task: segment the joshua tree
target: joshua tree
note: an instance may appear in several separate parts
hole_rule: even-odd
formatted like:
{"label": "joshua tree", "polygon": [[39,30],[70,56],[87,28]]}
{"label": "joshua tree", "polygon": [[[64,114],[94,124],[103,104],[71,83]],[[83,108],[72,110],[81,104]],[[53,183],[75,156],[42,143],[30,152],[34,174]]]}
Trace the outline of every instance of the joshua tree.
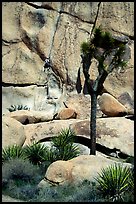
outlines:
{"label": "joshua tree", "polygon": [[[91,109],[90,130],[90,137],[91,139],[90,154],[95,155],[96,153],[96,118],[97,100],[97,96],[100,95],[103,89],[103,84],[107,77],[114,69],[121,68],[125,66],[127,62],[125,61],[123,57],[125,53],[126,49],[126,45],[127,41],[113,37],[109,32],[104,31],[99,27],[94,30],[94,34],[92,40],[91,38],[89,42],[83,42],[81,45],[81,55],[83,68],[83,72],[85,79],[85,83],[87,87],[89,93],[91,97]],[[97,77],[94,81],[90,79],[89,69],[90,69],[93,57],[97,60],[98,64],[97,69],[98,67],[98,73],[99,73]]]}

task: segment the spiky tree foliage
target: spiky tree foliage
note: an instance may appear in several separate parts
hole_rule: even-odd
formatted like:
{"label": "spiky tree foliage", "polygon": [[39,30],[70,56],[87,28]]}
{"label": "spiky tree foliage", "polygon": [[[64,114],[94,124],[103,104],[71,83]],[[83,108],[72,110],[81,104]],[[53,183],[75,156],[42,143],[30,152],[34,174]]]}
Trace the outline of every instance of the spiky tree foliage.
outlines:
{"label": "spiky tree foliage", "polygon": [[12,146],[8,146],[2,149],[2,164],[7,161],[15,158],[25,158],[24,152],[21,146],[17,145],[10,145]]}
{"label": "spiky tree foliage", "polygon": [[131,187],[134,185],[134,179],[132,175],[132,171],[130,167],[126,166],[125,167],[120,164],[115,164],[103,169],[101,171],[95,179],[98,185],[98,189],[103,196],[106,197],[107,197],[112,201],[118,200],[123,201],[124,194],[129,190],[132,191]]}
{"label": "spiky tree foliage", "polygon": [[[119,42],[112,37],[112,36],[109,32],[105,31],[103,31],[101,27],[95,29],[93,38],[89,41],[87,42],[83,42],[81,45],[81,55],[82,61],[83,71],[85,78],[85,83],[87,87],[89,93],[91,97],[91,109],[90,130],[90,136],[91,140],[90,149],[90,154],[96,155],[96,116],[97,100],[97,96],[102,93],[103,88],[103,84],[107,77],[109,73],[111,73],[114,69],[125,67],[127,62],[122,58],[125,53],[126,46],[124,42]],[[94,57],[98,62],[98,73],[99,73],[97,77],[93,82],[90,78],[89,70],[91,66],[92,60]]]}

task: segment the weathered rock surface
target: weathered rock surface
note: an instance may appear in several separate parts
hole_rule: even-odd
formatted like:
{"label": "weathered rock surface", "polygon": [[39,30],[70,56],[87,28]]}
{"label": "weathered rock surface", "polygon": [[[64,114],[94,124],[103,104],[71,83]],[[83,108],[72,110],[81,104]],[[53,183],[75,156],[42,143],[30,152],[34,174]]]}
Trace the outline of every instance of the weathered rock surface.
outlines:
{"label": "weathered rock surface", "polygon": [[[60,160],[52,163],[48,168],[45,175],[45,179],[40,182],[39,187],[42,187],[48,185],[48,182],[53,185],[62,185],[65,183],[72,183],[77,184],[81,183],[85,180],[93,181],[98,172],[100,173],[101,169],[104,168],[108,167],[109,165],[113,165],[119,162],[116,162],[100,155],[82,155],[67,161],[62,161]],[[132,166],[129,164],[125,164],[125,163],[122,165],[127,165]]]}
{"label": "weathered rock surface", "polygon": [[17,87],[12,87],[14,86],[7,87],[3,87],[2,90],[3,95],[2,96],[2,110],[3,114],[9,112],[8,109],[12,105],[21,105],[21,104],[25,106],[26,105],[31,109],[29,110],[42,111],[48,111],[49,114],[53,114],[57,112],[61,106],[63,101],[65,100],[65,95],[64,91],[61,90],[63,89],[58,89],[57,86],[50,87],[50,93],[49,91],[50,97],[51,98],[48,98],[47,93],[47,87],[43,86],[39,87],[35,85],[31,85],[33,86]]}
{"label": "weathered rock surface", "polygon": [[127,110],[119,101],[109,94],[107,93],[103,93],[98,99],[98,103],[100,107],[100,110],[106,115],[112,117],[123,116],[127,115]]}
{"label": "weathered rock surface", "polygon": [[[111,149],[113,149],[115,148],[120,150],[121,152],[131,156],[134,156],[134,121],[121,117],[115,117],[111,118],[101,118],[97,119],[96,125],[97,129],[96,134],[96,142],[101,145],[107,147]],[[70,127],[74,130],[77,135],[82,135],[87,138],[90,138],[90,124],[89,120],[85,120],[75,123],[73,123]]]}
{"label": "weathered rock surface", "polygon": [[23,110],[16,110],[18,111],[11,112],[6,114],[6,116],[10,117],[15,119],[21,123],[27,125],[25,124],[30,124],[42,122],[45,122],[53,120],[53,115],[50,114],[46,111],[39,111]]}
{"label": "weathered rock surface", "polygon": [[69,119],[73,119],[71,118],[76,119],[77,117],[77,113],[74,109],[68,108],[63,108],[57,115],[55,118],[57,119],[64,120]]}
{"label": "weathered rock surface", "polygon": [[[98,26],[101,24],[106,27],[106,28],[110,30],[112,29],[114,33],[115,32],[121,34],[127,34],[128,36],[132,36],[134,31],[134,23],[133,19],[134,9],[133,11],[134,5],[134,1],[133,3],[127,2],[120,2],[118,5],[118,2],[101,2],[99,10],[98,17],[96,23],[97,27]],[[129,20],[129,25],[128,23]],[[112,18],[112,22],[111,20]]]}
{"label": "weathered rock surface", "polygon": [[[29,124],[25,126],[24,126],[26,138],[26,140],[24,144],[25,145],[27,144],[31,144],[33,140],[34,141],[38,141],[58,135],[58,134],[62,129],[67,128],[68,128],[70,124],[71,124],[76,120],[74,119],[71,119],[67,120],[55,120],[47,122],[45,122],[34,124]],[[77,120],[75,121],[81,121],[79,120],[75,119]]]}
{"label": "weathered rock surface", "polygon": [[77,115],[77,119],[88,119],[90,117],[91,107],[91,99],[90,95],[78,94],[77,93],[73,94],[70,93],[66,95],[65,102],[68,107],[73,109],[76,110],[77,114],[78,113]]}
{"label": "weathered rock surface", "polygon": [[132,98],[128,92],[126,92],[122,93],[118,98],[118,101],[124,105],[127,109],[128,110],[128,114],[131,113],[132,114],[133,113],[134,115],[134,100],[133,102]]}
{"label": "weathered rock surface", "polygon": [[[111,118],[98,118],[97,121],[97,135],[96,142],[99,144],[112,150],[115,148],[120,150],[121,152],[131,156],[134,156],[134,121],[121,117],[115,117]],[[63,128],[66,128],[71,127],[75,132],[77,136],[78,134],[77,142],[89,146],[90,142],[89,140],[90,138],[90,124],[89,120],[71,119],[68,120],[55,120],[48,122],[44,123],[46,122],[35,124],[29,124],[25,126],[24,126],[26,138],[24,145],[29,144],[33,141],[45,141],[52,137],[57,135]],[[81,138],[87,138],[87,140],[83,139]]]}
{"label": "weathered rock surface", "polygon": [[23,125],[21,123],[14,119],[6,116],[3,116],[2,119],[2,148],[5,148],[7,146],[16,144],[22,146],[24,143],[26,138]]}
{"label": "weathered rock surface", "polygon": [[[2,109],[3,113],[7,112],[6,108],[17,103],[27,105],[33,110],[48,110],[51,112],[58,112],[58,108],[61,107],[61,102],[60,97],[65,93],[63,88],[65,85],[68,93],[73,91],[77,93],[83,93],[84,85],[84,78],[81,65],[80,48],[81,43],[90,38],[90,35],[95,27],[101,25],[115,35],[128,38],[128,46],[130,50],[127,56],[130,56],[127,68],[121,72],[114,72],[108,76],[104,84],[107,90],[115,96],[117,97],[125,91],[127,91],[133,99],[134,93],[134,21],[134,2],[11,2],[2,2],[2,51],[3,55],[2,60],[2,82],[4,82],[3,86]],[[50,57],[53,65],[52,68],[48,69],[44,73],[43,68],[45,57]],[[92,69],[92,77],[96,78],[97,73],[96,68],[96,64],[94,61]],[[77,83],[78,73],[80,76],[80,83]],[[48,100],[48,95],[52,97],[52,100]],[[30,86],[31,92],[27,91],[29,86]],[[31,89],[32,84],[35,88]]]}
{"label": "weathered rock surface", "polygon": [[[126,69],[115,71],[109,75],[104,83],[104,87],[122,103],[128,111],[131,107],[130,103],[124,102],[122,98],[118,98],[122,93],[127,92],[134,102],[134,2],[30,2],[2,2],[2,86],[2,113],[8,113],[8,108],[12,105],[17,105],[21,104],[26,105],[32,110],[39,111],[45,111],[51,117],[62,110],[64,101],[72,109],[76,110],[78,119],[63,120],[59,120],[34,124],[23,125],[19,122],[38,122],[46,120],[47,114],[43,115],[38,114],[19,116],[17,115],[10,118],[5,116],[2,117],[3,126],[2,129],[2,147],[13,144],[25,145],[30,143],[34,140],[38,141],[47,137],[55,135],[63,128],[69,127],[73,127],[77,134],[86,138],[90,138],[89,127],[89,120],[84,121],[90,117],[90,98],[84,99],[80,94],[86,94],[80,54],[80,46],[83,41],[90,39],[90,35],[95,27],[101,25],[116,36],[128,38],[128,58],[130,58]],[[101,168],[106,166],[114,162],[106,158],[99,156],[82,155],[69,161],[57,161],[50,166],[45,176],[50,180],[52,184],[70,182],[80,182],[84,180],[93,178]],[[119,118],[102,118],[97,120],[97,143],[112,149],[116,148],[129,155],[134,155],[134,122],[123,117]],[[43,68],[45,57],[50,57],[53,65],[51,69],[47,69],[44,73]],[[94,61],[91,68],[91,77],[95,79],[97,75],[96,62]],[[23,202],[18,200],[9,198],[2,196],[2,202]],[[49,184],[48,180],[43,180],[43,185]],[[79,79],[77,84],[78,75]],[[14,117],[18,120],[13,119]]]}

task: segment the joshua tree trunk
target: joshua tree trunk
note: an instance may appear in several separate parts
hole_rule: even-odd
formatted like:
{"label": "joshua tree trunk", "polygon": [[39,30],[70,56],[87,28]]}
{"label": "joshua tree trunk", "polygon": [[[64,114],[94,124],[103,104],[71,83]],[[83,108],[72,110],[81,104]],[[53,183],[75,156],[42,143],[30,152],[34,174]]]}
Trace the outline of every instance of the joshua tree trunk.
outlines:
{"label": "joshua tree trunk", "polygon": [[91,142],[90,146],[91,144],[90,149],[90,155],[96,155],[96,118],[97,102],[97,92],[95,91],[93,91],[91,95],[91,112],[90,127],[90,134]]}
{"label": "joshua tree trunk", "polygon": [[[122,68],[126,66],[125,55],[124,56],[127,47],[125,46],[128,41],[119,41],[112,37],[112,35],[108,32],[102,31],[100,27],[95,29],[94,36],[89,42],[83,42],[81,46],[81,50],[82,54],[81,55],[83,66],[83,71],[85,79],[85,82],[87,86],[88,92],[90,94],[91,98],[91,107],[90,128],[90,137],[91,141],[90,146],[90,154],[95,155],[96,153],[96,122],[97,100],[97,96],[101,94],[104,87],[103,84],[107,77],[109,73],[110,73],[114,70],[112,69]],[[98,64],[97,68],[99,73],[96,79],[97,80],[91,80],[90,77],[90,72],[89,70],[91,66],[92,60],[93,58],[97,60]]]}

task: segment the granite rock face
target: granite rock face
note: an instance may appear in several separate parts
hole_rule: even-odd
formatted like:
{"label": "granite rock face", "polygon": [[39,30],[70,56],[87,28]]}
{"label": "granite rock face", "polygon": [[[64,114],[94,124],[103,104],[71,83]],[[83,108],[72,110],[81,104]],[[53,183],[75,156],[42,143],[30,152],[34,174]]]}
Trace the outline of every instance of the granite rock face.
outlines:
{"label": "granite rock face", "polygon": [[23,145],[26,139],[24,128],[22,124],[18,121],[15,119],[11,118],[7,116],[3,116],[2,119],[2,148],[3,148],[7,147],[11,145],[16,145],[14,144],[21,146]]}
{"label": "granite rock face", "polygon": [[[3,93],[3,106],[2,104],[3,113],[7,112],[7,108],[11,105],[19,103],[24,105],[28,105],[32,110],[47,110],[54,114],[60,109],[64,107],[63,104],[68,93],[75,94],[83,93],[84,83],[84,78],[81,65],[80,48],[81,43],[89,39],[92,32],[95,27],[101,25],[112,32],[112,34],[124,39],[124,38],[128,38],[128,50],[129,62],[127,68],[121,73],[119,70],[118,73],[114,72],[108,76],[104,84],[107,90],[117,97],[126,91],[134,98],[134,77],[133,79],[134,71],[133,67],[134,65],[134,2],[11,2],[2,2],[2,79],[3,85],[2,89]],[[43,71],[44,61],[49,56],[52,62],[52,67]],[[95,61],[92,66],[92,77],[96,77],[97,73]],[[77,76],[80,75],[80,83],[77,83]]]}

